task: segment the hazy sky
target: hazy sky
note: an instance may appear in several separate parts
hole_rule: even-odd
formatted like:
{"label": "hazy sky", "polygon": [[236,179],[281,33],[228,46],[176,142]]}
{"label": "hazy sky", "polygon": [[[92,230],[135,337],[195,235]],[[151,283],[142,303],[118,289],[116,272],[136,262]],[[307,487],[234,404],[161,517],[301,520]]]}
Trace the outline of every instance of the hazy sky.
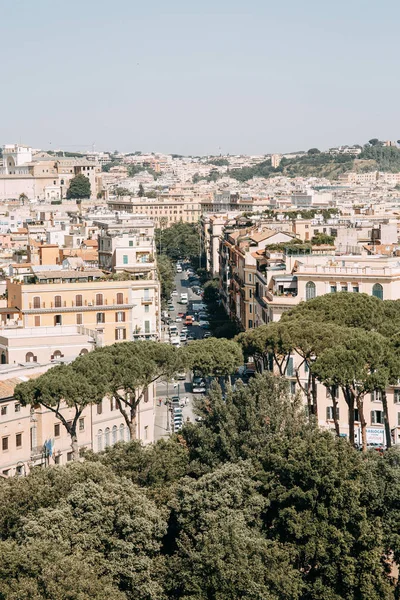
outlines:
{"label": "hazy sky", "polygon": [[400,83],[398,49],[399,0],[339,0],[330,3],[323,0],[203,0],[195,2],[188,0],[1,0],[0,33],[2,52],[0,72],[0,144],[18,141],[43,148],[87,149],[94,142],[97,150],[156,151],[189,154],[246,153],[269,153],[364,142],[371,138],[400,139],[399,106]]}

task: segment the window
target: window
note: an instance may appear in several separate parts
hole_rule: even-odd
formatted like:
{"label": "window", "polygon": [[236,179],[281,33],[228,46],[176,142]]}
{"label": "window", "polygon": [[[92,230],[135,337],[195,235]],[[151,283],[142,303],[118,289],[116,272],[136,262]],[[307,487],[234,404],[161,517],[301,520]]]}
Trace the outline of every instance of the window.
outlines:
{"label": "window", "polygon": [[344,292],[348,292],[348,286],[346,285],[341,285],[341,291]]}
{"label": "window", "polygon": [[123,424],[121,422],[119,429],[119,433],[120,441],[124,441],[124,430],[125,428]]}
{"label": "window", "polygon": [[145,329],[145,333],[150,333],[150,321],[146,320],[144,322]]}
{"label": "window", "polygon": [[19,413],[21,409],[21,405],[19,403],[15,403],[14,407],[14,411],[17,413],[18,411]]}
{"label": "window", "polygon": [[250,272],[248,280],[250,282],[252,282],[252,275]]}
{"label": "window", "polygon": [[97,448],[98,452],[101,452],[103,449],[103,433],[101,429],[99,429],[97,435]]}
{"label": "window", "polygon": [[16,447],[18,448],[22,447],[22,433],[17,433],[16,436]]}
{"label": "window", "polygon": [[25,360],[25,362],[34,362],[35,357],[34,356],[32,352],[28,352],[26,355]]}
{"label": "window", "polygon": [[133,241],[131,240],[129,240],[129,246],[132,247],[133,247]]}
{"label": "window", "polygon": [[82,295],[76,295],[75,302],[77,307],[79,307],[83,306],[83,299]]}
{"label": "window", "polygon": [[252,306],[250,303],[249,308],[250,315],[252,312]]}
{"label": "window", "polygon": [[355,422],[359,422],[359,416],[358,409],[354,409],[354,420]]}
{"label": "window", "polygon": [[33,300],[33,308],[36,309],[40,309],[41,305],[41,301],[40,297],[34,297]]}
{"label": "window", "polygon": [[400,412],[398,412],[397,415],[398,426],[400,426]]}
{"label": "window", "polygon": [[394,389],[394,402],[395,404],[399,404],[400,402],[400,389]]}
{"label": "window", "polygon": [[353,293],[359,293],[359,286],[357,285],[353,285],[352,289]]}
{"label": "window", "polygon": [[55,315],[54,320],[55,327],[56,326],[61,326],[62,324],[62,316],[60,315]]}
{"label": "window", "polygon": [[382,396],[381,392],[376,390],[377,391],[372,392],[371,395],[371,402],[382,402]]}
{"label": "window", "polygon": [[316,287],[314,282],[308,282],[306,285],[306,300],[308,300],[312,299],[316,297]]}
{"label": "window", "polygon": [[79,421],[79,431],[84,431],[85,427],[85,423],[84,418],[80,418]]}
{"label": "window", "polygon": [[126,265],[128,264],[128,255],[123,255],[123,264]]}
{"label": "window", "polygon": [[40,317],[41,316],[35,316],[34,319],[34,326],[36,327],[40,327],[40,322],[41,324]]}
{"label": "window", "polygon": [[253,326],[253,321],[251,320],[249,320],[248,324],[249,322],[249,328],[252,328]]}
{"label": "window", "polygon": [[54,426],[54,437],[60,437],[60,425],[59,423],[55,423]]}
{"label": "window", "polygon": [[107,427],[105,430],[105,447],[109,446],[110,444],[110,429]]}
{"label": "window", "polygon": [[114,425],[112,429],[112,444],[115,445],[113,444],[117,443],[118,429],[116,425]]}
{"label": "window", "polygon": [[61,457],[62,455],[61,454],[57,454],[54,456],[54,460],[55,464],[61,464]]}
{"label": "window", "polygon": [[144,429],[144,439],[147,440],[148,438],[148,426],[145,426]]}
{"label": "window", "polygon": [[297,394],[296,393],[296,383],[295,381],[291,381],[290,384],[290,393],[293,395]]}
{"label": "window", "polygon": [[371,411],[371,424],[383,424],[383,411],[377,410],[373,410],[375,411]]}
{"label": "window", "polygon": [[71,451],[67,453],[67,462],[71,462],[73,459],[73,452]]}
{"label": "window", "polygon": [[115,340],[125,340],[126,338],[126,329],[124,328],[116,328],[115,331]]}
{"label": "window", "polygon": [[[332,406],[328,406],[326,410],[326,419],[329,420],[334,420],[334,407]],[[336,411],[336,417],[338,421],[339,419],[339,409],[337,406]]]}
{"label": "window", "polygon": [[83,315],[80,313],[76,315],[76,324],[78,325],[82,325],[83,321]]}
{"label": "window", "polygon": [[2,406],[1,409],[1,416],[3,416],[7,415],[7,406]]}
{"label": "window", "polygon": [[336,293],[337,291],[337,286],[335,285],[330,285],[330,293]]}
{"label": "window", "polygon": [[102,401],[100,401],[97,405],[97,414],[100,414],[98,415],[102,414]]}
{"label": "window", "polygon": [[116,409],[116,404],[115,399],[116,398],[112,397],[110,399],[110,411],[112,411]]}
{"label": "window", "polygon": [[381,284],[378,283],[374,285],[372,289],[372,295],[377,298],[381,300],[383,300],[383,288]]}
{"label": "window", "polygon": [[54,297],[54,306],[60,308],[62,305],[62,297],[58,295]]}
{"label": "window", "polygon": [[7,437],[3,437],[2,440],[2,450],[4,451],[8,451],[9,445],[9,438]]}
{"label": "window", "polygon": [[103,294],[96,294],[96,305],[98,306],[102,306],[103,304]]}
{"label": "window", "polygon": [[145,306],[144,304],[144,311],[145,313],[149,313],[150,311],[150,307],[147,303]]}
{"label": "window", "polygon": [[287,366],[286,374],[288,377],[292,377],[294,374],[294,370],[293,357],[291,357],[288,359]]}
{"label": "window", "polygon": [[98,325],[99,324],[105,323],[105,313],[97,313],[96,317],[96,321]]}
{"label": "window", "polygon": [[84,355],[88,353],[88,349],[84,348],[80,351],[79,355],[81,356]]}
{"label": "window", "polygon": [[115,318],[116,322],[125,322],[125,312],[121,311],[115,313]]}
{"label": "window", "polygon": [[124,304],[124,302],[123,293],[117,293],[117,301],[116,303],[120,305],[120,304]]}

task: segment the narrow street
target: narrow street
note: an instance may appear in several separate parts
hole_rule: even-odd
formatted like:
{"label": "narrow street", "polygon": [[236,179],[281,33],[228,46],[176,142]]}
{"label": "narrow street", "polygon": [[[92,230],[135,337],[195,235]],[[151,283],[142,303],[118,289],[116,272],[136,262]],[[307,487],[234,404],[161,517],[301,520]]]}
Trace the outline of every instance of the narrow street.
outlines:
{"label": "narrow street", "polygon": [[[172,431],[172,416],[168,414],[167,406],[165,404],[166,397],[179,396],[182,398],[188,397],[188,404],[183,407],[183,418],[184,422],[189,421],[194,423],[193,402],[193,398],[197,394],[192,394],[191,373],[187,372],[185,380],[176,380],[168,382],[162,381],[157,384],[156,391],[155,426],[155,430],[154,435],[155,441],[163,437],[168,437]],[[185,291],[188,295],[188,300],[201,300],[200,296],[196,295],[192,290],[187,279],[187,274],[184,270],[182,273],[176,273],[175,278],[175,288],[178,294],[172,297],[175,311],[169,313],[171,317],[175,320],[179,312],[186,312],[187,305],[180,304],[180,294]],[[189,331],[193,333],[196,339],[202,339],[204,332],[197,324],[188,328]],[[168,327],[163,325],[162,341],[168,342]],[[183,322],[176,323],[179,332],[180,334],[183,326]]]}

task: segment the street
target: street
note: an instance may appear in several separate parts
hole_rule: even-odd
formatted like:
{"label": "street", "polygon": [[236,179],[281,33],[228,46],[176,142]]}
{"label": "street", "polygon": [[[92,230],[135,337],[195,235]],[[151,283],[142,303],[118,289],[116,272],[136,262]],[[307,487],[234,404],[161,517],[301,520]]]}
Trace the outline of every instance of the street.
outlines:
{"label": "street", "polygon": [[[176,380],[168,382],[161,381],[157,384],[156,391],[155,426],[154,437],[156,441],[161,438],[170,435],[173,429],[172,424],[173,419],[172,414],[168,415],[167,405],[165,403],[165,398],[179,395],[182,399],[188,397],[188,404],[182,408],[183,412],[183,421],[194,421],[193,404],[193,399],[196,395],[191,393],[191,373],[187,372],[185,380]],[[187,279],[187,271],[175,274],[175,288],[179,295],[172,296],[174,307],[174,311],[169,312],[170,317],[175,319],[180,311],[186,313],[187,309],[187,305],[180,304],[180,294],[185,291],[188,295],[188,301],[195,300],[201,301],[200,296],[196,295],[192,290]],[[198,325],[188,326],[188,332],[192,332],[196,339],[201,339],[205,333]],[[167,325],[163,325],[162,341],[169,342],[168,329]],[[181,321],[176,324],[180,335],[183,325]]]}

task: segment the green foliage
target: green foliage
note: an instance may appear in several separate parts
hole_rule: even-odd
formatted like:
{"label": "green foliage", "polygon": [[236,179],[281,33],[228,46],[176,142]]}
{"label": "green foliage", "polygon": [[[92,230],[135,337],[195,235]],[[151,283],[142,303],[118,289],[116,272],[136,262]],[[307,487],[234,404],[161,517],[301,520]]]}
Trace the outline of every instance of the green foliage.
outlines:
{"label": "green foliage", "polygon": [[229,160],[224,158],[212,158],[207,161],[207,163],[216,166],[229,166]]}
{"label": "green foliage", "polygon": [[199,255],[200,241],[200,237],[198,225],[189,223],[178,222],[165,229],[156,229],[156,246],[159,253],[167,255],[171,260],[175,261],[179,259],[188,258],[192,261],[197,260]]}
{"label": "green foliage", "polygon": [[329,245],[334,246],[335,244],[335,237],[327,234],[319,233],[312,237],[311,241],[312,245]]}
{"label": "green foliage", "polygon": [[377,140],[378,143],[370,144],[375,140],[371,140],[369,145],[365,145],[362,152],[358,157],[361,160],[372,160],[376,162],[373,164],[372,169],[376,169],[380,171],[396,172],[400,172],[400,150],[394,146],[384,146]]}
{"label": "green foliage", "polygon": [[243,356],[241,348],[236,342],[222,338],[218,339],[212,337],[202,340],[196,340],[181,349],[181,358],[189,369],[200,371],[204,376],[223,377],[227,377],[235,372],[237,368],[243,364]]}
{"label": "green foliage", "polygon": [[175,273],[172,261],[166,255],[162,254],[157,256],[157,267],[160,281],[161,285],[161,296],[164,306],[170,297],[175,285],[174,280]]}
{"label": "green foliage", "polygon": [[109,172],[112,167],[117,166],[121,164],[120,161],[112,161],[103,165],[102,166],[102,171],[105,172]]}
{"label": "green foliage", "polygon": [[144,191],[143,185],[140,182],[139,187],[138,196],[141,197],[143,197],[145,192]]}
{"label": "green foliage", "polygon": [[118,196],[130,196],[131,194],[131,193],[127,188],[121,187],[117,187],[115,190],[115,194]]}
{"label": "green foliage", "polygon": [[70,182],[69,187],[66,194],[67,199],[79,199],[90,198],[91,192],[90,180],[86,176],[82,174],[77,174]]}

